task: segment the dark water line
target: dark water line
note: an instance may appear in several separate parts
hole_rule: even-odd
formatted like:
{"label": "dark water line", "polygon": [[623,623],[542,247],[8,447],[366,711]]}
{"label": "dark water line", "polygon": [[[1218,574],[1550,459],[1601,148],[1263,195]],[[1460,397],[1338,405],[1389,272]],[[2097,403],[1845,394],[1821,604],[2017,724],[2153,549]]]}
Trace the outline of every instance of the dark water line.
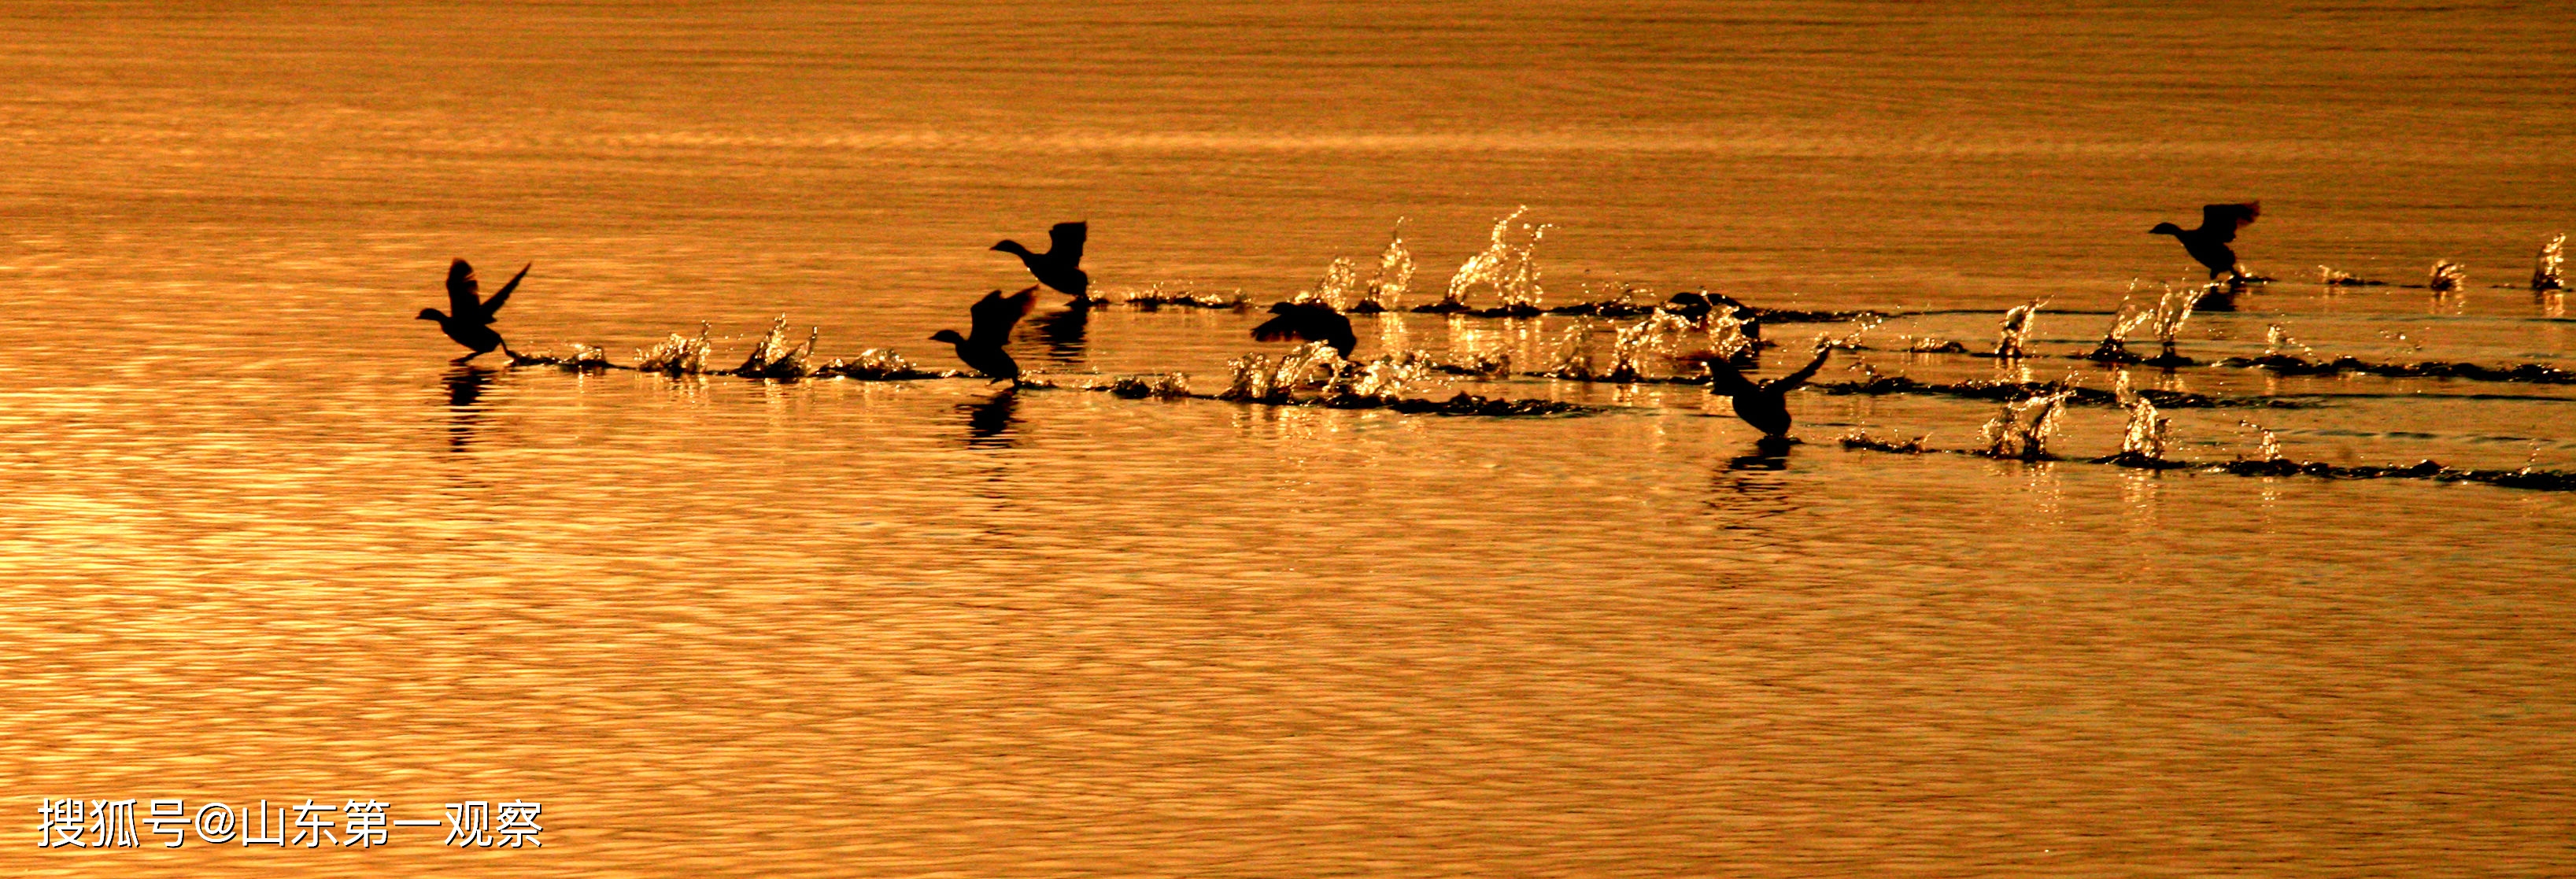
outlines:
{"label": "dark water line", "polygon": [[2033,462],[2071,462],[2160,471],[2175,470],[2254,477],[2308,476],[2329,479],[2410,479],[2443,482],[2470,482],[2509,488],[2557,492],[2576,491],[2576,472],[2524,468],[2516,470],[2462,470],[2427,460],[2404,466],[2346,466],[2286,460],[2239,460],[2225,463],[2180,461],[2127,453],[2099,458],[2079,459],[2043,454],[2025,457],[1994,456],[1977,450],[1927,448],[1918,439],[1902,441],[1880,440],[1858,433],[1839,440],[1846,449],[1908,455],[1943,454]]}

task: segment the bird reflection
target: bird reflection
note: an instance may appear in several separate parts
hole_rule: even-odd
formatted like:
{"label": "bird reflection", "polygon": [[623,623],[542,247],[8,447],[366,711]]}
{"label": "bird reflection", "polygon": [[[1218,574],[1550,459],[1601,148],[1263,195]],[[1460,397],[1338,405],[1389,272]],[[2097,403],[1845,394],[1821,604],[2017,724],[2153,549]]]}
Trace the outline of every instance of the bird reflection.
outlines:
{"label": "bird reflection", "polygon": [[1796,508],[1788,494],[1788,485],[1778,471],[1785,469],[1785,447],[1766,449],[1764,444],[1757,444],[1757,454],[1739,457],[1713,472],[1711,479],[1711,494],[1707,504],[1713,513],[1726,520],[1721,527],[1737,531],[1764,531],[1765,520],[1791,512]]}
{"label": "bird reflection", "polygon": [[498,374],[495,370],[475,366],[459,365],[445,374],[443,380],[448,396],[447,404],[450,410],[449,442],[451,451],[464,452],[473,444],[482,417],[482,407],[477,404],[483,392]]}
{"label": "bird reflection", "polygon": [[967,415],[968,434],[965,445],[973,449],[1006,449],[1014,446],[1018,438],[1017,426],[1021,423],[1016,416],[1016,389],[1006,389],[983,401],[958,404],[956,408]]}
{"label": "bird reflection", "polygon": [[1067,309],[1038,318],[1033,324],[1040,338],[1046,346],[1049,360],[1062,363],[1078,362],[1082,357],[1086,344],[1087,321],[1094,300],[1078,299],[1071,302]]}
{"label": "bird reflection", "polygon": [[1754,442],[1752,454],[1736,456],[1728,461],[1725,469],[1737,471],[1778,471],[1787,469],[1787,453],[1799,441],[1782,435],[1768,435]]}

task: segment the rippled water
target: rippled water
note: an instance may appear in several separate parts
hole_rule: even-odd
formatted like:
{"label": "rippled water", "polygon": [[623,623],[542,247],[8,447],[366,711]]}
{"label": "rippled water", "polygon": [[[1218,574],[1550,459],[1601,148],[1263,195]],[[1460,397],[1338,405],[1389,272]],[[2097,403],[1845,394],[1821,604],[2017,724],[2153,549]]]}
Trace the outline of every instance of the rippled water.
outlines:
{"label": "rippled water", "polygon": [[[2321,356],[2569,365],[2570,322],[2521,288],[2540,242],[2570,225],[2570,38],[2542,13],[2506,7],[2096,8],[2001,12],[1868,4],[730,6],[588,4],[334,9],[19,4],[1,10],[0,283],[15,307],[0,331],[0,607],[10,799],[383,800],[413,819],[462,799],[542,801],[544,849],[451,851],[417,828],[376,850],[0,848],[0,867],[30,875],[1752,874],[2561,875],[2571,866],[2571,495],[2419,481],[2330,481],[1846,451],[1829,440],[1855,428],[1965,449],[1996,404],[1935,396],[1793,395],[1803,445],[1775,458],[1700,388],[1508,379],[1416,388],[1601,405],[1600,414],[1520,420],[1114,398],[1074,385],[1173,370],[1213,393],[1262,312],[1098,308],[1076,326],[1049,295],[1014,350],[1062,387],[1002,394],[978,380],[774,382],[445,364],[458,350],[421,321],[449,257],[533,270],[500,325],[522,351],[600,345],[616,360],[707,321],[728,367],[783,313],[829,357],[888,345],[927,367],[956,365],[927,335],[1026,274],[988,244],[1087,218],[1095,285],[1289,296],[1343,255],[1366,266],[1402,216],[1425,303],[1498,217],[1529,204],[1550,303],[1705,286],[1769,307],[1901,311],[1820,378],[2111,380],[2089,350],[2132,280],[2182,283],[2201,271],[2147,227],[2216,200],[2264,199],[2239,253],[2279,282],[2185,325],[2180,352],[2204,361],[2261,353],[2274,322]],[[2252,456],[2261,424],[2299,461],[2576,470],[2576,386],[2136,369],[2137,386],[2304,401],[2303,408],[2172,409],[2176,458]],[[1502,349],[1536,369],[1572,319],[1362,318],[1363,357],[1396,343],[1448,357]],[[1910,335],[1990,346],[2004,307],[2044,298],[2029,362],[1891,352]],[[2470,265],[2466,294],[2312,284],[2317,264],[2411,285],[2439,258]],[[2117,450],[2119,410],[2074,409],[2059,448],[2072,457]],[[1774,324],[1790,348],[1850,325]]]}

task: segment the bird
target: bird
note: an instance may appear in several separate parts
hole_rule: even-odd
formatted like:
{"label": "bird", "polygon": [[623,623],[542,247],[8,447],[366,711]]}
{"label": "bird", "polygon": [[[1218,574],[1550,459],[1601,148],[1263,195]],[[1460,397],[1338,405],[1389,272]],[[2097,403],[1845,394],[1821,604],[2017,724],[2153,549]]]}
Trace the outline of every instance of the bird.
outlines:
{"label": "bird", "polygon": [[2254,222],[2261,213],[2260,201],[2255,202],[2210,204],[2203,207],[2203,221],[2197,229],[2185,230],[2169,222],[2158,224],[2150,230],[2150,234],[2170,235],[2179,240],[2193,258],[2208,268],[2210,280],[2216,281],[2223,272],[2233,280],[2242,278],[2234,252],[2228,245],[2240,230]]}
{"label": "bird", "polygon": [[1079,267],[1087,234],[1087,222],[1056,223],[1050,230],[1051,249],[1044,253],[1034,253],[1014,240],[1002,240],[989,249],[1017,254],[1035,278],[1043,285],[1071,295],[1078,301],[1087,301],[1089,278]]}
{"label": "bird", "polygon": [[1803,385],[1820,369],[1830,355],[1833,345],[1820,343],[1811,362],[1795,372],[1766,382],[1756,382],[1746,377],[1723,358],[1712,355],[1696,358],[1710,373],[1710,393],[1732,397],[1735,413],[1747,423],[1763,432],[1766,439],[1786,437],[1792,421],[1786,406],[1785,395]]}
{"label": "bird", "polygon": [[449,338],[470,349],[470,353],[451,362],[461,364],[497,348],[509,353],[504,340],[491,326],[497,313],[525,277],[532,265],[525,266],[503,287],[487,300],[478,298],[479,284],[473,268],[466,260],[459,258],[452,261],[447,281],[452,314],[444,314],[433,308],[423,308],[415,319],[436,321]]}
{"label": "bird", "polygon": [[1324,301],[1275,303],[1269,311],[1276,316],[1252,329],[1252,337],[1260,341],[1279,341],[1295,339],[1322,342],[1336,349],[1341,357],[1348,360],[1356,347],[1357,339],[1349,318]]}
{"label": "bird", "polygon": [[959,359],[993,381],[1010,380],[1015,388],[1019,385],[1021,372],[1014,359],[1003,349],[1018,321],[1032,310],[1037,286],[1033,285],[1007,297],[998,290],[991,291],[970,308],[972,330],[963,338],[953,330],[943,329],[931,336],[931,340],[952,343]]}

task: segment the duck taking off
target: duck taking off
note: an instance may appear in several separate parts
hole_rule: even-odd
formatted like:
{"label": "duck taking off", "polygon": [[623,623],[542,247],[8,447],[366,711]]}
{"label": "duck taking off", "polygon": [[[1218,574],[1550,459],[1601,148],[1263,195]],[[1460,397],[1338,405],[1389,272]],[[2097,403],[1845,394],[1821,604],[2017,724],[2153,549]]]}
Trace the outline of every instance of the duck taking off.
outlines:
{"label": "duck taking off", "polygon": [[1041,284],[1072,296],[1079,302],[1088,302],[1088,275],[1079,268],[1087,235],[1087,222],[1056,223],[1050,231],[1051,249],[1044,253],[1035,253],[1013,240],[1003,240],[992,246],[992,250],[1016,254]]}
{"label": "duck taking off", "polygon": [[1765,439],[1785,437],[1793,422],[1785,403],[1785,394],[1804,385],[1825,363],[1832,349],[1831,345],[1820,342],[1811,361],[1796,372],[1765,382],[1756,382],[1746,377],[1723,358],[1714,356],[1694,358],[1703,364],[1710,374],[1710,393],[1732,397],[1735,414],[1765,434]]}
{"label": "duck taking off", "polygon": [[1269,310],[1276,316],[1252,329],[1252,337],[1260,341],[1306,340],[1322,342],[1336,349],[1342,358],[1349,360],[1358,342],[1349,318],[1323,301],[1275,303]]}
{"label": "duck taking off", "polygon": [[2255,221],[2261,213],[2260,201],[2255,202],[2211,204],[2204,206],[2202,223],[2197,229],[2185,230],[2171,223],[2158,223],[2149,233],[2171,235],[2181,242],[2189,255],[2209,269],[2209,279],[2215,282],[2223,272],[2233,283],[2245,277],[2237,264],[2236,255],[2229,246],[2238,232]]}
{"label": "duck taking off", "polygon": [[993,381],[1010,380],[1015,388],[1019,385],[1021,372],[1014,359],[1004,349],[1017,322],[1032,310],[1037,286],[1032,286],[1006,297],[999,290],[991,291],[971,307],[971,331],[963,338],[953,330],[943,329],[934,334],[930,340],[952,343],[959,359]]}
{"label": "duck taking off", "polygon": [[487,300],[478,298],[479,283],[474,270],[467,261],[460,258],[452,261],[447,281],[451,314],[443,314],[433,308],[423,308],[415,319],[436,321],[448,337],[472,351],[452,361],[461,364],[497,348],[509,353],[504,340],[491,326],[496,315],[532,267],[532,263],[524,267],[507,283]]}

